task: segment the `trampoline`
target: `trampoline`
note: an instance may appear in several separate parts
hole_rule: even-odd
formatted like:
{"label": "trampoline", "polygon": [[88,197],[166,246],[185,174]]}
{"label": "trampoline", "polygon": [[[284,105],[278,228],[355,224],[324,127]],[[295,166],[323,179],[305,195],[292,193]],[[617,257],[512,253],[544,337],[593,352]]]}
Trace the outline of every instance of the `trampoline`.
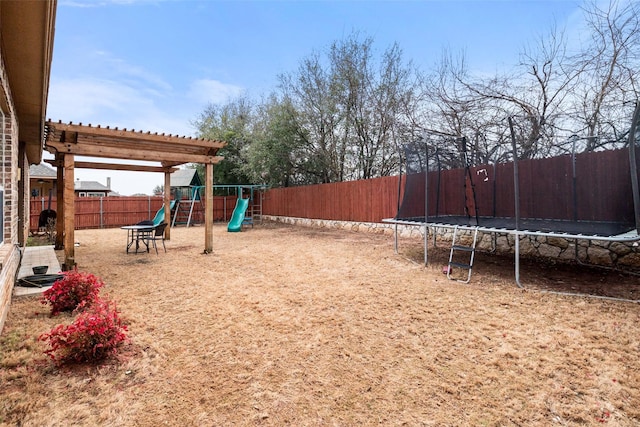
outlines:
{"label": "trampoline", "polygon": [[426,223],[434,227],[456,227],[466,229],[477,229],[483,232],[513,233],[519,229],[519,234],[569,238],[587,238],[591,240],[618,241],[630,240],[631,241],[640,240],[640,236],[627,223],[608,221],[576,221],[553,219],[521,219],[517,229],[515,218],[497,217],[482,217],[478,219],[461,216],[430,216],[425,221],[425,217],[416,217],[399,220],[391,220],[391,222],[408,225],[422,225]]}
{"label": "trampoline", "polygon": [[520,288],[520,238],[528,236],[540,236],[615,242],[632,242],[640,240],[640,102],[633,114],[626,147],[602,151],[576,153],[575,141],[570,153],[547,158],[518,160],[518,151],[511,117],[509,121],[511,132],[511,162],[473,165],[467,152],[467,140],[463,137],[456,137],[455,143],[462,148],[462,167],[443,169],[440,150],[424,140],[404,147],[405,178],[401,179],[398,194],[403,193],[396,217],[382,220],[396,225],[394,235],[396,251],[398,246],[398,225],[418,226],[424,228],[424,264],[428,263],[427,246],[429,230],[442,228],[514,235],[515,281]]}

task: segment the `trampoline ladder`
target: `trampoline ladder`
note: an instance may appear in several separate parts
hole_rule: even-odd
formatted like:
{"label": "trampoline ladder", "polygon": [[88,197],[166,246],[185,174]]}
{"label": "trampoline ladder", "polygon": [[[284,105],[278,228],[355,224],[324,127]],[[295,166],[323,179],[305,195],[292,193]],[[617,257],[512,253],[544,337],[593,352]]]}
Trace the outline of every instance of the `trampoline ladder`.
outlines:
{"label": "trampoline ladder", "polygon": [[[454,229],[450,254],[447,271],[447,278],[450,280],[455,280],[451,276],[452,267],[466,269],[468,272],[466,280],[455,279],[463,283],[469,283],[471,277],[476,245],[477,244],[478,228],[473,229],[473,241],[471,246],[456,245],[456,241],[458,228],[457,225]],[[469,260],[468,264],[453,261],[455,251],[467,253],[469,254]]]}

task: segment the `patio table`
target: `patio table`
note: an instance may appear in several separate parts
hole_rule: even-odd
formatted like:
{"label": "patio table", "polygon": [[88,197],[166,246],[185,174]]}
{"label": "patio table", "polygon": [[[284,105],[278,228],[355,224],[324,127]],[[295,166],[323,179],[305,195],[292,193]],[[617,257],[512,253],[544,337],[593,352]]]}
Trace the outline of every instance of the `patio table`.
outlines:
{"label": "patio table", "polygon": [[140,245],[140,241],[142,241],[146,247],[146,251],[149,252],[149,245],[147,239],[154,229],[154,225],[129,225],[127,226],[122,226],[121,229],[127,230],[127,240],[126,253],[128,253],[131,247],[135,242],[135,253],[139,253],[138,252]]}

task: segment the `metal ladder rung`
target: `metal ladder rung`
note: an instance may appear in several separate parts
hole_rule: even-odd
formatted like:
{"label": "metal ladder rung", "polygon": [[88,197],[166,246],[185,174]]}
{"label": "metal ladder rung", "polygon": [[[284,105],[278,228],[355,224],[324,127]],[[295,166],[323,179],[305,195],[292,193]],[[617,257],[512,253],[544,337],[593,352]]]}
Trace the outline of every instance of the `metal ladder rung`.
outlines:
{"label": "metal ladder rung", "polygon": [[472,265],[463,263],[453,262],[449,262],[449,265],[453,267],[456,267],[464,269],[468,269],[468,270],[472,269]]}
{"label": "metal ladder rung", "polygon": [[454,250],[458,250],[462,251],[471,252],[475,251],[475,248],[467,246],[463,246],[455,245],[451,247]]}
{"label": "metal ladder rung", "polygon": [[[454,230],[447,271],[447,278],[452,281],[451,273],[452,267],[455,267],[468,270],[467,279],[465,280],[455,279],[464,283],[469,283],[471,277],[476,245],[477,244],[478,228],[474,228],[474,233],[472,246],[456,245],[456,240],[458,229],[457,225]],[[455,251],[460,251],[469,253],[469,263],[462,263],[453,261],[453,256]]]}

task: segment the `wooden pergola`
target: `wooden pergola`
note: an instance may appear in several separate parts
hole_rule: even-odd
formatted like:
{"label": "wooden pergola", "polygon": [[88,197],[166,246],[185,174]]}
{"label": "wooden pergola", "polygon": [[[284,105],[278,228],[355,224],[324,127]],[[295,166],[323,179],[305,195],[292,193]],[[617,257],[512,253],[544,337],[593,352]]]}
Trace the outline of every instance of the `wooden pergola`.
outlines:
{"label": "wooden pergola", "polygon": [[[74,168],[81,168],[164,173],[164,200],[165,218],[170,221],[170,175],[179,165],[187,163],[200,163],[205,165],[205,253],[211,253],[213,249],[213,165],[219,163],[224,158],[217,155],[218,150],[226,145],[224,141],[219,141],[114,128],[69,123],[55,122],[48,120],[46,126],[45,150],[55,155],[55,160],[46,161],[57,168],[57,188],[58,212],[56,248],[64,247],[65,260],[63,268],[69,270],[76,266],[74,250],[74,221],[75,217],[74,200]],[[75,161],[75,156],[80,156],[137,161],[159,162],[159,166],[145,166],[141,165]],[[165,238],[170,240],[170,227],[166,227]]]}

